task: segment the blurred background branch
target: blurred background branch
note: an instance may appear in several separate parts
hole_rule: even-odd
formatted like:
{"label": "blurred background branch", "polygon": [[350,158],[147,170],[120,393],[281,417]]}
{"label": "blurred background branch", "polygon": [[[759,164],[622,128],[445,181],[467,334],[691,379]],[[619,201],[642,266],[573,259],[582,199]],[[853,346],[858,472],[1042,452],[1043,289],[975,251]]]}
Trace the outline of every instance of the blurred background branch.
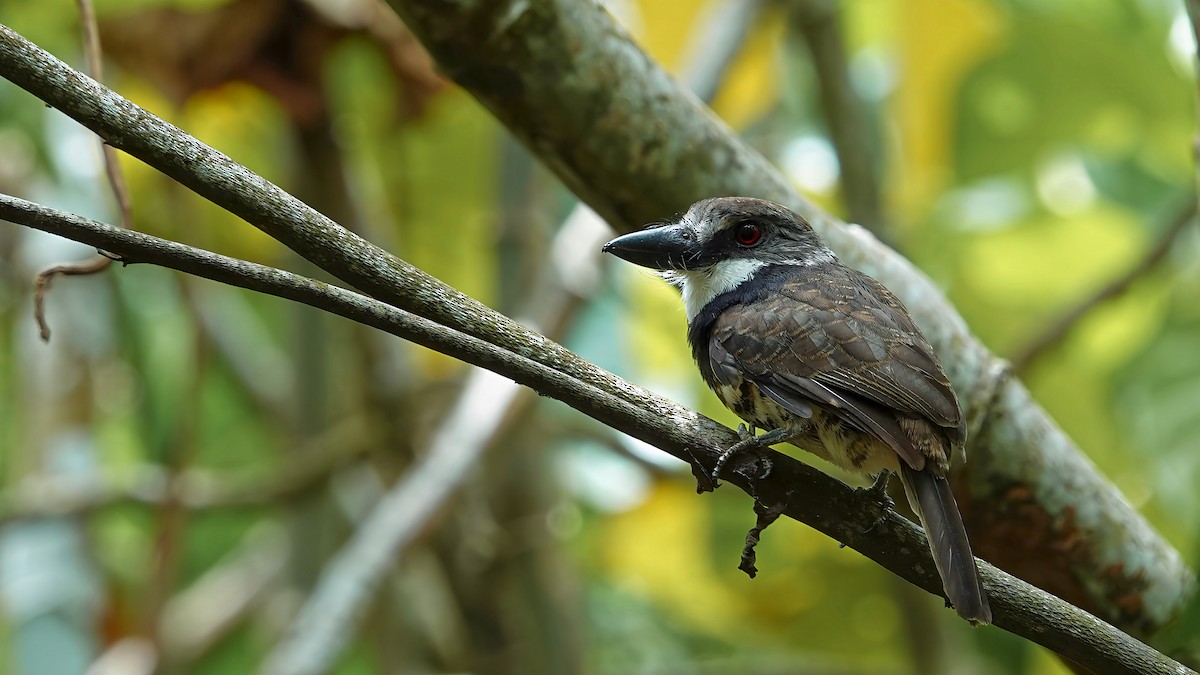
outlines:
{"label": "blurred background branch", "polygon": [[1011,367],[1015,375],[1021,375],[1036,365],[1039,360],[1064,341],[1071,331],[1081,320],[1098,307],[1125,294],[1135,282],[1158,268],[1172,250],[1177,240],[1196,221],[1197,209],[1197,198],[1190,194],[1184,204],[1173,217],[1160,237],[1130,269],[1104,286],[1049,324],[1044,331],[1033,339],[1011,359]]}

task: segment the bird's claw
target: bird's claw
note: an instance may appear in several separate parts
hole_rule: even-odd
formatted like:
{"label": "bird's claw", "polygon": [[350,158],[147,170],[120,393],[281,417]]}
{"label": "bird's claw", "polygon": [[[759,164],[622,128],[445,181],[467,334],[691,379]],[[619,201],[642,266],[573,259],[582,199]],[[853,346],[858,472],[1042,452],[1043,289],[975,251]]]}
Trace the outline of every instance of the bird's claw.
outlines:
{"label": "bird's claw", "polygon": [[717,460],[711,475],[711,480],[714,488],[720,486],[719,477],[726,463],[737,454],[758,443],[758,439],[755,435],[755,429],[753,425],[739,424],[737,430],[737,434],[740,440],[724,451]]}
{"label": "bird's claw", "polygon": [[748,426],[743,423],[739,423],[737,430],[737,434],[742,441],[746,441],[755,438],[755,429],[752,425]]}
{"label": "bird's claw", "polygon": [[719,486],[719,476],[727,462],[738,454],[748,449],[767,447],[790,438],[792,434],[786,429],[775,429],[756,436],[754,425],[739,424],[737,432],[740,440],[723,452],[716,462],[711,476],[714,487]]}

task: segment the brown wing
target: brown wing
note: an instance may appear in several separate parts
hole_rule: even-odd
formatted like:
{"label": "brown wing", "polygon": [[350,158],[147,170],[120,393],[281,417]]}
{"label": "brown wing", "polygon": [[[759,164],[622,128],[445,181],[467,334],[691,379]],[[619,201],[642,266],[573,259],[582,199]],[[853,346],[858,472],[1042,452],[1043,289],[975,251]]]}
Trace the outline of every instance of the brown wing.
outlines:
{"label": "brown wing", "polygon": [[894,295],[876,281],[847,267],[835,265],[823,267],[817,279],[812,268],[801,268],[775,292],[762,299],[729,308],[715,320],[710,335],[710,361],[715,373],[734,367],[785,409],[802,416],[815,404],[891,446],[913,469],[923,469],[926,457],[900,426],[903,418],[920,418],[942,429],[954,447],[962,444],[965,433],[957,400],[931,348]]}

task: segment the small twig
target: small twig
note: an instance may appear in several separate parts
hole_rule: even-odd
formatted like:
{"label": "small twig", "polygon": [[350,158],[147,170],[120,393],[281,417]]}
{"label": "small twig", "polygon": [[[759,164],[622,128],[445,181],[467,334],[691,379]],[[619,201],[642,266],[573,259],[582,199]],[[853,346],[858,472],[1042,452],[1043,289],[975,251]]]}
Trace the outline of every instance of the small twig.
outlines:
{"label": "small twig", "polygon": [[[103,65],[102,52],[97,21],[91,0],[77,0],[84,36],[84,43],[88,72],[92,79],[98,82],[103,82]],[[128,228],[132,227],[132,218],[131,201],[125,179],[114,148],[105,143],[100,143],[108,180],[119,209],[121,226]]]}
{"label": "small twig", "polygon": [[75,0],[80,16],[84,44],[85,56],[89,76],[98,82],[103,82],[103,68],[99,34],[97,22],[91,0]]}
{"label": "small twig", "polygon": [[53,280],[57,275],[69,276],[94,274],[107,268],[113,261],[109,258],[98,254],[95,258],[87,261],[55,264],[43,269],[36,274],[33,286],[34,316],[38,326],[40,339],[44,342],[49,342],[51,331],[45,317],[45,299],[52,285]]}
{"label": "small twig", "polygon": [[1062,342],[1079,321],[1097,307],[1124,294],[1136,281],[1156,268],[1165,258],[1175,241],[1195,220],[1197,213],[1197,203],[1195,198],[1189,198],[1172,223],[1153,246],[1148,249],[1142,259],[1132,268],[1065,313],[1042,333],[1027,344],[1011,361],[1011,370],[1014,375],[1026,372],[1043,356],[1055,346]]}
{"label": "small twig", "polygon": [[756,524],[747,534],[740,561],[739,568],[751,578],[755,578],[758,571],[756,565],[756,547],[760,541],[763,531],[777,520],[783,511],[783,504],[779,503],[769,505],[761,501],[755,501],[754,510],[756,514]]}
{"label": "small twig", "polygon": [[[40,340],[48,342],[52,334],[45,316],[45,299],[51,289],[53,278],[58,275],[70,276],[95,274],[108,268],[114,260],[100,253],[94,260],[54,264],[39,271],[34,280],[34,317],[38,326]],[[102,55],[98,27],[91,0],[77,0],[82,26],[85,55],[89,75],[98,82],[103,82]],[[123,173],[119,165],[115,149],[101,141],[101,147],[107,178],[119,208],[121,225],[130,228],[132,220],[130,199]]]}

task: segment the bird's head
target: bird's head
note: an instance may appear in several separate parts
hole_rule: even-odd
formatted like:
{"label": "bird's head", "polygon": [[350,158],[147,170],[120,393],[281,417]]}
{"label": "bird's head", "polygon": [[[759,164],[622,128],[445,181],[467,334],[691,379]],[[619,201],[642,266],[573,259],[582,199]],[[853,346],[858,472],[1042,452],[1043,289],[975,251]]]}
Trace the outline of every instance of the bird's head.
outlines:
{"label": "bird's head", "polygon": [[804,219],[785,207],[765,200],[741,197],[722,197],[695,202],[679,220],[655,224],[646,229],[617,237],[604,245],[603,250],[635,264],[662,271],[667,280],[681,288],[690,320],[713,298],[750,280],[760,269],[772,265],[815,265],[833,262],[836,258]]}

